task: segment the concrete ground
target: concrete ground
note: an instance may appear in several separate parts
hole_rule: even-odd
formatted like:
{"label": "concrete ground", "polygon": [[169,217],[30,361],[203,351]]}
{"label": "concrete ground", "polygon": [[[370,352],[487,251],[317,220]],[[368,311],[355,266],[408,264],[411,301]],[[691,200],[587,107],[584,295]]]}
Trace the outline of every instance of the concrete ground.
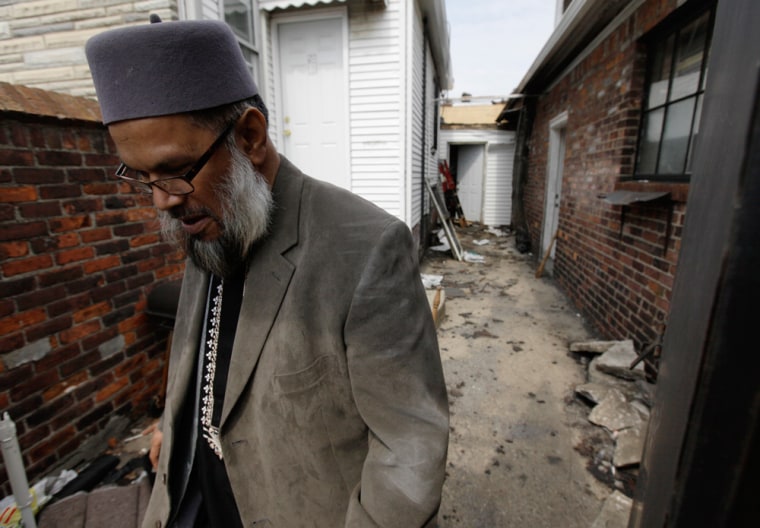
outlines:
{"label": "concrete ground", "polygon": [[[498,237],[478,225],[456,230],[464,248],[485,258],[483,263],[459,262],[446,253],[428,252],[423,262],[422,274],[440,275],[446,296],[438,333],[451,410],[451,432],[447,473],[439,519],[441,528],[592,527],[611,491],[587,470],[588,463],[580,447],[589,434],[588,409],[574,397],[574,387],[586,381],[586,367],[568,353],[569,344],[594,338],[550,277],[535,278],[535,262],[531,255],[517,253],[513,236]],[[476,245],[486,239],[488,244]]]}

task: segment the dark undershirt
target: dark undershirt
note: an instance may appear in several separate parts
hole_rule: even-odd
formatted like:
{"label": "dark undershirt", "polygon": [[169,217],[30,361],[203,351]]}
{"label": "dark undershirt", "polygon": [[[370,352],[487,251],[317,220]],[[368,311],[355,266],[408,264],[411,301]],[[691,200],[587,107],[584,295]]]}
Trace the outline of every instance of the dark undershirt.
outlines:
{"label": "dark undershirt", "polygon": [[[202,504],[196,527],[242,528],[242,524],[223,460],[216,455],[203,435],[201,420],[199,418],[195,460],[192,478],[203,477],[196,479],[202,495]],[[219,426],[222,411],[232,349],[243,295],[244,273],[240,272],[224,282],[216,366],[213,389],[214,401],[212,423],[215,427]],[[212,299],[221,280],[212,274]],[[210,325],[212,302],[208,302],[210,311],[206,314],[208,327]],[[204,356],[202,371],[205,376],[208,357]],[[201,388],[199,417],[202,415],[203,404],[202,397],[203,393]],[[201,387],[205,386],[205,381],[201,379]],[[209,339],[207,334],[204,339]]]}

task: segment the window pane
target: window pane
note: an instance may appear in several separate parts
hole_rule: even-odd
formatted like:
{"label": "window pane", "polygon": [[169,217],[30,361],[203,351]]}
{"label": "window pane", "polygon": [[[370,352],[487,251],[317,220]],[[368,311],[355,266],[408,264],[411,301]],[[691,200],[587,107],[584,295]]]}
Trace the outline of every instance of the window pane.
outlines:
{"label": "window pane", "polygon": [[253,44],[252,19],[252,12],[250,0],[224,0],[224,12],[225,20],[232,28],[239,38],[249,43]]}
{"label": "window pane", "polygon": [[675,100],[693,94],[698,90],[701,67],[707,36],[707,26],[709,22],[709,11],[685,27],[679,34],[675,67],[670,100]]}
{"label": "window pane", "polygon": [[690,98],[671,105],[667,108],[667,115],[663,133],[661,153],[657,173],[662,174],[684,174],[686,157],[688,147],[696,98]]}
{"label": "window pane", "polygon": [[694,120],[694,124],[692,130],[692,135],[689,150],[686,172],[690,173],[693,172],[693,166],[692,164],[694,149],[698,135],[701,119],[702,105],[703,101],[703,97],[701,94],[697,99],[697,106],[695,115]]}
{"label": "window pane", "polygon": [[672,57],[675,38],[672,34],[667,40],[659,44],[655,50],[653,55],[650,73],[649,97],[647,103],[647,108],[652,108],[661,105],[667,101],[668,89],[671,71]]}
{"label": "window pane", "polygon": [[644,118],[644,123],[642,129],[642,136],[639,148],[639,157],[637,165],[637,172],[641,174],[654,174],[656,167],[658,150],[662,128],[664,109],[660,109],[647,113]]}

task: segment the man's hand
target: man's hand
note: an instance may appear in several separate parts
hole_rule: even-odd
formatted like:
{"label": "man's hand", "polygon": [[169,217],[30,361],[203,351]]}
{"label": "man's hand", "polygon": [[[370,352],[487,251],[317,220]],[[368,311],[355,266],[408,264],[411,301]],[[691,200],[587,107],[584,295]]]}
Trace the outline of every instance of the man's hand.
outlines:
{"label": "man's hand", "polygon": [[155,471],[157,469],[158,461],[163,438],[163,434],[158,427],[158,422],[156,422],[142,430],[142,435],[147,435],[152,433],[152,436],[150,445],[149,458]]}

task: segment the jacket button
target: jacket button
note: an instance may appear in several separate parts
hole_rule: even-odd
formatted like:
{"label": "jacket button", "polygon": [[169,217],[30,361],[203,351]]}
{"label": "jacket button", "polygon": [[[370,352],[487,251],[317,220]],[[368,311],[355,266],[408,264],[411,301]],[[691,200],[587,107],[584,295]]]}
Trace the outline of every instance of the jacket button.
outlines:
{"label": "jacket button", "polygon": [[167,480],[167,476],[166,473],[163,473],[162,476],[162,484],[165,485],[166,485]]}
{"label": "jacket button", "polygon": [[155,522],[155,527],[157,528],[161,528],[162,524],[160,520]]}

